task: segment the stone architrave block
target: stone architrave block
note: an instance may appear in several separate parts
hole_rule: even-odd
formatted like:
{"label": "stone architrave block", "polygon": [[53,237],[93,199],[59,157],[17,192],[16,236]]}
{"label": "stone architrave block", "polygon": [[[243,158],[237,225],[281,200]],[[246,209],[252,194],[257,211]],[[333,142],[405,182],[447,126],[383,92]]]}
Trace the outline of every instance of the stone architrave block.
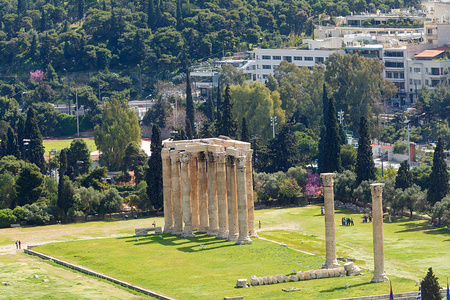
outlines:
{"label": "stone architrave block", "polygon": [[277,284],[278,282],[275,276],[270,276],[271,280],[271,284]]}
{"label": "stone architrave block", "polygon": [[[336,269],[335,271],[336,276],[335,274],[336,277],[341,276],[346,276],[346,271],[344,267],[340,267]],[[338,273],[337,275],[336,273],[337,271]]]}
{"label": "stone architrave block", "polygon": [[362,270],[352,262],[349,262],[344,264],[344,267],[346,271],[346,275],[349,276],[356,276],[361,274]]}
{"label": "stone architrave block", "polygon": [[289,277],[289,281],[291,282],[295,282],[299,281],[299,280],[298,276],[294,275],[290,275]]}
{"label": "stone architrave block", "polygon": [[300,272],[297,272],[297,276],[300,282],[301,281],[305,280],[305,277],[303,272],[302,271],[298,271]]}
{"label": "stone architrave block", "polygon": [[345,267],[346,272],[348,272],[353,269],[354,265],[354,263],[352,262],[348,262],[344,264],[344,269]]}
{"label": "stone architrave block", "polygon": [[258,279],[255,275],[251,275],[253,276],[250,276],[249,281],[250,285],[255,286],[259,285],[258,284]]}
{"label": "stone architrave block", "polygon": [[238,279],[236,285],[237,288],[244,288],[248,287],[248,280],[246,279]]}
{"label": "stone architrave block", "polygon": [[267,276],[262,278],[263,280],[264,285],[267,285],[271,283],[271,279],[269,283],[269,278],[271,277]]}
{"label": "stone architrave block", "polygon": [[281,275],[283,280],[283,282],[289,282],[289,278],[285,275],[283,275],[285,274]]}
{"label": "stone architrave block", "polygon": [[305,271],[304,273],[305,277],[305,281],[306,280],[316,279],[316,275],[315,270],[308,270],[310,271]]}
{"label": "stone architrave block", "polygon": [[329,269],[318,269],[320,270],[316,270],[316,278],[327,278],[329,277],[328,270]]}

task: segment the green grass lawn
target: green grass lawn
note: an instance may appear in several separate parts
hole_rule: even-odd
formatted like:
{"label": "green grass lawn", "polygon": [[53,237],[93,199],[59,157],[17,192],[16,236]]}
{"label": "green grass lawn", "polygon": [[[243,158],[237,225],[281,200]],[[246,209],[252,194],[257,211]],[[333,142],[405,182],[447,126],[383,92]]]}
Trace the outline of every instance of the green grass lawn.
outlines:
{"label": "green grass lawn", "polygon": [[[69,148],[72,140],[70,139],[65,139],[63,140],[44,140],[43,145],[44,143],[45,151],[45,156],[48,156],[50,151],[55,148],[58,152],[64,148]],[[92,152],[97,150],[94,139],[86,139],[85,137],[84,141],[85,141],[87,145],[89,150]]]}

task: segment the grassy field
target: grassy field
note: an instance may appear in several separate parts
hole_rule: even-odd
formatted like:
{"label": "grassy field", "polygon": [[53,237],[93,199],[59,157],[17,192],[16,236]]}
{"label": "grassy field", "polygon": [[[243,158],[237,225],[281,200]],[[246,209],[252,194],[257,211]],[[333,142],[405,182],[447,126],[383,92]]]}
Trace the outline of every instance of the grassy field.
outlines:
{"label": "grassy field", "polygon": [[[55,148],[58,152],[64,148],[66,148],[70,147],[70,142],[71,144],[72,139],[63,139],[59,140],[44,140],[43,142],[45,149],[45,156],[48,156],[50,151]],[[89,138],[83,138],[86,143],[90,151],[92,152],[97,150],[94,140],[95,139]]]}
{"label": "grassy field", "polygon": [[[65,241],[69,242],[45,244],[34,249],[70,261],[135,284],[181,299],[221,299],[225,296],[243,295],[247,299],[287,299],[300,297],[304,299],[334,299],[365,295],[388,294],[390,283],[370,284],[373,269],[372,240],[372,223],[361,223],[361,215],[342,210],[336,210],[337,255],[357,259],[356,264],[364,268],[365,276],[333,278],[240,289],[233,288],[238,278],[247,278],[251,275],[262,276],[281,274],[289,275],[295,271],[320,268],[325,257],[324,216],[320,216],[320,206],[311,207],[261,210],[255,212],[255,223],[261,220],[262,226],[257,233],[262,237],[284,243],[293,248],[316,254],[308,255],[267,241],[254,239],[253,245],[236,246],[232,243],[202,235],[189,239],[167,235],[142,237],[137,240],[133,236],[134,228],[147,227],[155,220],[160,227],[163,223],[163,218],[155,218],[121,221],[111,221],[27,228],[0,229],[0,248],[10,246],[17,237],[29,244],[37,244],[55,241]],[[424,277],[428,268],[432,267],[443,286],[450,271],[450,255],[447,250],[450,240],[449,229],[435,229],[425,222],[402,218],[384,224],[386,272],[393,284],[394,292],[417,291],[416,281]],[[341,216],[354,217],[355,227],[340,226]],[[301,287],[301,292],[285,293],[282,288]],[[62,273],[73,272],[57,268]],[[125,299],[137,296],[130,294]],[[94,239],[101,237],[111,237],[106,239]],[[203,251],[199,245],[205,245]],[[48,286],[49,291],[54,287]]]}

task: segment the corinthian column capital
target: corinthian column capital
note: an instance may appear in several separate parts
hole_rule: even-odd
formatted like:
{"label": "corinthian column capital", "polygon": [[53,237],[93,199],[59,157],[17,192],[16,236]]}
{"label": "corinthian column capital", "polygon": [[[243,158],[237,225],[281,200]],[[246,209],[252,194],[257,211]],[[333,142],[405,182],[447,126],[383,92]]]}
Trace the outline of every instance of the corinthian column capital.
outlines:
{"label": "corinthian column capital", "polygon": [[333,186],[333,182],[336,175],[335,173],[321,173],[320,176],[321,177],[323,181],[323,185],[326,186]]}
{"label": "corinthian column capital", "polygon": [[374,184],[370,184],[371,190],[371,194],[374,196],[378,197],[382,196],[383,189],[385,184],[383,183],[372,183]]}

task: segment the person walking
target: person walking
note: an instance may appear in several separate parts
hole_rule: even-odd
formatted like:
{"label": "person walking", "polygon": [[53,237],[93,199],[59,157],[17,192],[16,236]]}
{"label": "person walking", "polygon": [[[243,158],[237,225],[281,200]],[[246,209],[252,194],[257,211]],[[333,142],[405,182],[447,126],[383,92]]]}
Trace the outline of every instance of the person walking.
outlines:
{"label": "person walking", "polygon": [[21,249],[21,241],[20,240],[18,241],[19,249]]}
{"label": "person walking", "polygon": [[19,249],[19,244],[17,239],[15,243],[16,247],[16,250]]}
{"label": "person walking", "polygon": [[352,217],[350,220],[350,225],[353,226],[354,226],[354,221]]}

